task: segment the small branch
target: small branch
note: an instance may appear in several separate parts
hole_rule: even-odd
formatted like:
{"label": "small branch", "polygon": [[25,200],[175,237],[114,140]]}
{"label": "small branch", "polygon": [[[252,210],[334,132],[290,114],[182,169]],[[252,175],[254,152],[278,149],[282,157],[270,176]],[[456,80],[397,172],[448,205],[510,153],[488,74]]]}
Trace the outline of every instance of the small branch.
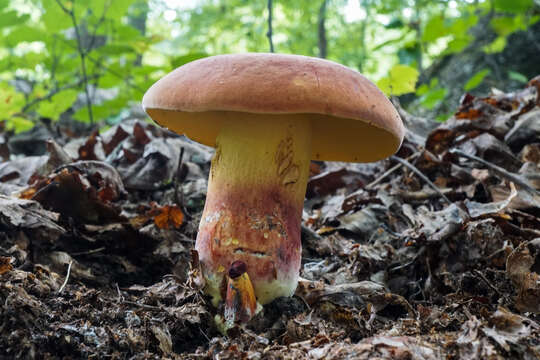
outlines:
{"label": "small branch", "polygon": [[92,109],[92,103],[90,97],[89,86],[85,60],[86,56],[86,52],[82,46],[82,40],[79,28],[74,10],[69,10],[62,4],[60,0],[55,0],[58,4],[65,13],[70,16],[72,23],[74,27],[77,44],[79,55],[81,62],[81,70],[83,78],[84,87],[87,105],[90,122],[92,124],[94,123]]}
{"label": "small branch", "polygon": [[85,51],[85,55],[92,50],[94,44],[97,37],[97,32],[99,28],[105,19],[105,16],[109,6],[110,6],[112,2],[104,4],[104,6],[102,14],[98,21],[94,27],[94,30],[91,36],[90,42],[89,44],[84,51]]}
{"label": "small branch", "polygon": [[272,22],[272,13],[273,9],[272,0],[268,0],[267,2],[268,14],[268,30],[266,35],[268,39],[269,43],[270,51],[272,53],[274,53],[274,48],[272,36],[273,35]]}
{"label": "small branch", "polygon": [[481,271],[477,270],[473,270],[473,273],[479,277],[480,279],[484,281],[486,285],[490,287],[498,296],[503,298],[507,301],[509,302],[509,300],[507,296],[499,291],[485,276]]}
{"label": "small branch", "polygon": [[64,289],[68,282],[70,275],[72,265],[73,261],[70,261],[68,267],[66,277],[64,282],[58,291],[58,294],[62,293]]}
{"label": "small branch", "polygon": [[98,248],[82,252],[71,253],[71,255],[75,256],[88,255],[104,251],[105,249],[106,251],[106,247],[101,247],[99,248]]}
{"label": "small branch", "polygon": [[403,165],[408,168],[412,171],[423,180],[434,190],[439,194],[441,198],[445,200],[448,204],[452,204],[452,203],[436,185],[413,165],[406,160],[396,156],[391,156],[390,158],[394,161],[401,163]]}
{"label": "small branch", "polygon": [[125,300],[124,299],[123,303],[126,304],[139,307],[147,310],[156,311],[163,311],[163,308],[149,305],[144,304],[140,304],[136,302]]}
{"label": "small branch", "polygon": [[[380,176],[376,179],[367,185],[365,187],[366,191],[371,189],[380,182],[395,171],[403,166],[403,164],[399,163],[394,166],[386,171]],[[415,158],[419,155],[420,155],[420,152],[416,152],[406,158],[407,162]]]}
{"label": "small branch", "polygon": [[[400,190],[395,193],[391,193],[392,196],[397,196],[406,201],[421,201],[432,198],[437,197],[440,193],[426,189],[427,190],[416,191],[412,191],[414,192]],[[443,188],[445,189],[440,189],[442,194],[449,194],[454,192],[454,189],[450,188]]]}
{"label": "small branch", "polygon": [[502,177],[515,183],[531,193],[535,194],[540,193],[535,189],[525,180],[520,176],[509,172],[503,168],[496,165],[476,156],[468,154],[458,149],[450,149],[449,152],[468,159],[478,162],[482,164],[491,170],[498,175]]}
{"label": "small branch", "polygon": [[[21,109],[20,113],[23,113],[27,111],[32,107],[42,101],[48,100],[57,94],[65,90],[78,87],[84,83],[84,82],[83,78],[77,82],[65,85],[61,87],[58,87],[50,91],[49,93],[44,96],[36,98],[29,102]],[[91,77],[89,78],[91,79],[96,78],[99,76],[95,75]]]}
{"label": "small branch", "polygon": [[[142,94],[143,94],[147,91],[137,85],[132,83],[130,79],[104,65],[98,60],[88,55],[86,58],[88,60],[98,67],[99,68],[123,80],[130,87],[138,91]],[[64,39],[60,39],[68,46],[75,48],[73,45]]]}

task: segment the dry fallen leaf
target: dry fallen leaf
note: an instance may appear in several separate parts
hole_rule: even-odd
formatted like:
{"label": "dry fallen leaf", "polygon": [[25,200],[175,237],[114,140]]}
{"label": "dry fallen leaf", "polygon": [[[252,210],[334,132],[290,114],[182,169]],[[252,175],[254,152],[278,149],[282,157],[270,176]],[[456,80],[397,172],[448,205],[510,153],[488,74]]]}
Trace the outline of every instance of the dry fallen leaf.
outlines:
{"label": "dry fallen leaf", "polygon": [[507,276],[518,290],[518,294],[516,298],[516,307],[522,311],[526,311],[540,313],[540,274],[532,270],[534,264],[538,262],[538,257],[540,257],[540,237],[528,242],[521,243],[509,256],[507,260],[506,267]]}
{"label": "dry fallen leaf", "polygon": [[13,269],[13,265],[12,267],[11,262],[12,259],[13,258],[0,256],[0,275],[1,275],[10,271]]}
{"label": "dry fallen leaf", "polygon": [[167,229],[171,226],[175,228],[179,228],[183,223],[184,215],[180,208],[175,205],[165,205],[160,209],[160,213],[154,217],[154,221],[157,227],[161,229]]}

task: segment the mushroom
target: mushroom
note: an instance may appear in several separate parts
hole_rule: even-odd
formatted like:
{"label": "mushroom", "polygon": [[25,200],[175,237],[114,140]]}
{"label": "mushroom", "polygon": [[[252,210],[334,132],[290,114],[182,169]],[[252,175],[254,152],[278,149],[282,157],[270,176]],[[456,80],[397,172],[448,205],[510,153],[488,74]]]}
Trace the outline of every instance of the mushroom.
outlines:
{"label": "mushroom", "polygon": [[[372,83],[359,73],[337,63],[316,58],[294,55],[254,53],[212,56],[183,65],[156,82],[144,95],[142,103],[147,114],[159,124],[196,141],[217,148],[211,164],[206,201],[200,224],[195,247],[198,252],[206,282],[205,291],[212,296],[215,304],[226,297],[226,309],[240,308],[237,318],[246,322],[253,315],[255,298],[261,306],[281,296],[291,296],[296,289],[301,262],[301,219],[311,160],[369,162],[386,158],[398,149],[403,139],[404,127],[398,114],[386,96]],[[241,295],[242,290],[256,294]]]}

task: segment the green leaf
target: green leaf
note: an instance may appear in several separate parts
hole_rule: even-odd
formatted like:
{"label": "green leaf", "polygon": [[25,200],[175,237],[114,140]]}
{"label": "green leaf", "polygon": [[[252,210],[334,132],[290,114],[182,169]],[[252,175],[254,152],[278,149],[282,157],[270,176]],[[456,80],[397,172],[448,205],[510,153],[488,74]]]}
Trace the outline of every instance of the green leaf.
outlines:
{"label": "green leaf", "polygon": [[25,100],[23,95],[15,90],[12,86],[5,82],[0,82],[0,120],[8,118],[12,115],[20,111],[24,105]]}
{"label": "green leaf", "polygon": [[398,64],[398,65],[393,66],[389,73],[389,76],[382,79],[377,82],[377,84],[384,93],[388,95],[400,95],[416,91],[415,90],[415,86],[418,79],[419,73],[415,68],[405,65]]}
{"label": "green leaf", "polygon": [[110,72],[106,72],[105,75],[101,76],[99,79],[99,87],[104,88],[109,88],[114,87],[123,83],[125,82],[120,78],[114,74]]}
{"label": "green leaf", "polygon": [[464,91],[469,91],[477,87],[481,84],[485,77],[489,75],[491,70],[487,69],[482,69],[474,74],[467,82],[464,86]]}
{"label": "green leaf", "polygon": [[16,134],[27,131],[33,128],[35,124],[31,121],[25,118],[17,116],[15,116],[6,120],[6,126],[8,130],[13,130]]}
{"label": "green leaf", "polygon": [[122,24],[115,28],[115,39],[119,41],[130,41],[137,38],[141,37],[141,35],[139,31],[133,27],[128,25]]}
{"label": "green leaf", "polygon": [[527,77],[521,73],[515,71],[509,70],[508,73],[509,78],[513,80],[517,81],[521,83],[527,83],[528,81]]}
{"label": "green leaf", "polygon": [[432,42],[436,40],[441,37],[448,35],[448,31],[444,25],[444,19],[441,15],[437,14],[437,15],[429,19],[425,26],[424,30],[422,34],[422,42]]}
{"label": "green leaf", "polygon": [[55,94],[50,100],[40,101],[37,111],[40,115],[44,117],[49,118],[55,121],[58,120],[59,116],[71,106],[75,101],[78,94],[78,90],[69,89]]}
{"label": "green leaf", "polygon": [[0,13],[0,28],[5,27],[9,27],[14,25],[18,25],[22,24],[27,21],[30,17],[29,15],[25,14],[21,16],[18,15],[17,11],[13,10],[9,11]]}
{"label": "green leaf", "polygon": [[9,34],[4,40],[9,44],[13,46],[21,42],[25,42],[42,41],[45,34],[34,26],[26,25],[22,25],[16,27],[12,29]]}
{"label": "green leaf", "polygon": [[438,104],[443,101],[447,94],[447,89],[443,88],[438,88],[429,91],[421,98],[420,102],[424,107],[428,109],[432,109]]}
{"label": "green leaf", "polygon": [[14,56],[10,57],[8,63],[11,67],[11,69],[29,69],[34,70],[37,65],[43,62],[46,56],[44,53],[29,52],[20,56]]}
{"label": "green leaf", "polygon": [[441,114],[437,116],[435,120],[438,122],[444,122],[448,119],[454,114],[450,113],[448,114]]}
{"label": "green leaf", "polygon": [[[50,33],[55,33],[73,26],[72,21],[69,15],[65,13],[56,1],[57,0],[42,0],[42,3],[45,10],[41,18],[47,29]],[[67,8],[68,2],[63,0],[60,0]]]}
{"label": "green leaf", "polygon": [[416,94],[417,96],[421,96],[427,93],[430,89],[430,87],[426,84],[422,84],[421,86],[416,89]]}
{"label": "green leaf", "polygon": [[197,53],[192,53],[170,59],[171,65],[174,68],[178,67],[187,63],[198,59],[203,58],[208,56],[207,54],[203,53],[195,52]]}
{"label": "green leaf", "polygon": [[506,36],[516,31],[521,30],[525,30],[527,26],[522,16],[514,16],[512,17],[501,17],[493,18],[490,22],[491,26],[498,35],[502,36]]}
{"label": "green leaf", "polygon": [[10,3],[10,0],[0,0],[0,10],[2,10],[6,8]]}
{"label": "green leaf", "polygon": [[453,53],[458,53],[462,51],[470,44],[473,39],[473,37],[469,35],[465,35],[462,37],[456,38],[449,42],[446,50],[445,51],[446,54]]}
{"label": "green leaf", "polygon": [[499,11],[505,12],[516,13],[521,13],[527,11],[533,4],[533,0],[494,0],[493,4],[495,9]]}
{"label": "green leaf", "polygon": [[[127,105],[129,99],[122,96],[118,96],[117,98],[107,101],[100,105],[92,105],[92,111],[93,117],[95,121],[105,120],[105,119],[118,113]],[[73,117],[78,120],[87,123],[89,122],[88,110],[86,106],[76,111]]]}
{"label": "green leaf", "polygon": [[505,47],[507,42],[506,37],[502,36],[498,36],[494,41],[489,44],[485,45],[482,49],[484,52],[488,54],[501,52]]}
{"label": "green leaf", "polygon": [[129,7],[134,1],[135,0],[108,0],[109,2],[109,7],[107,11],[107,17],[110,18],[119,18],[125,14]]}

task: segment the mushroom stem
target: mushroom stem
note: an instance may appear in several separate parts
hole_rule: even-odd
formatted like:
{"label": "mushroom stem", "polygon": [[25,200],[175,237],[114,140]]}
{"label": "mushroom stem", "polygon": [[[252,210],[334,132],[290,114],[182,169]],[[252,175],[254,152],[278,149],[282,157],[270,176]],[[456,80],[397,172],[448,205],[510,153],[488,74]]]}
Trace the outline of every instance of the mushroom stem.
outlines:
{"label": "mushroom stem", "polygon": [[311,153],[311,124],[307,114],[279,115],[226,112],[216,143],[216,152],[212,161],[206,202],[199,228],[196,245],[207,282],[207,292],[213,296],[215,304],[226,297],[227,272],[235,261],[242,261],[246,265],[258,302],[263,305],[280,296],[292,296],[297,285],[301,259],[301,245],[300,232],[303,204],[308,178]]}

